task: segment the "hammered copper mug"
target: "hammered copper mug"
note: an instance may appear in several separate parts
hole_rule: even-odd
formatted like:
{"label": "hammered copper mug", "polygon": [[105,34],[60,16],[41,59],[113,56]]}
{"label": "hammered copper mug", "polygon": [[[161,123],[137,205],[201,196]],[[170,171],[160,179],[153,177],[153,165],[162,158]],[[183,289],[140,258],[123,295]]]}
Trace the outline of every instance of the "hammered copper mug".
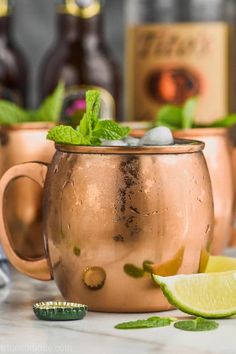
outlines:
{"label": "hammered copper mug", "polygon": [[[69,301],[86,303],[91,310],[115,312],[136,312],[166,310],[171,308],[161,291],[153,282],[147,267],[171,274],[198,272],[202,253],[206,254],[210,243],[213,226],[213,201],[209,174],[202,151],[204,147],[204,143],[188,141],[179,141],[177,145],[158,147],[90,147],[63,145],[56,145],[57,151],[49,167],[40,163],[32,163],[17,165],[7,171],[0,181],[0,231],[3,247],[11,263],[20,271],[36,279],[47,280],[54,278],[64,298]],[[44,258],[32,261],[17,255],[12,246],[6,218],[5,192],[11,180],[26,176],[39,183],[44,189],[44,205],[43,209],[45,254]]]}
{"label": "hammered copper mug", "polygon": [[[42,192],[39,186],[34,182],[28,179],[22,179],[10,184],[6,194],[7,214],[8,226],[12,235],[12,242],[17,253],[29,257],[36,257],[44,254],[44,250],[43,240],[41,236],[42,232],[41,222],[42,220],[41,210],[42,198]],[[55,125],[52,123],[24,123],[7,126],[1,126],[0,131],[0,176],[9,168],[17,164],[30,161],[41,161],[49,163],[55,152],[54,144],[46,139],[48,129]]]}
{"label": "hammered copper mug", "polygon": [[178,138],[195,139],[203,141],[205,144],[204,155],[206,159],[211,179],[214,203],[214,217],[215,215],[214,232],[211,251],[213,255],[221,254],[226,246],[230,243],[232,236],[234,201],[234,185],[232,157],[233,150],[228,128],[195,128],[184,130],[174,132],[174,136]]}

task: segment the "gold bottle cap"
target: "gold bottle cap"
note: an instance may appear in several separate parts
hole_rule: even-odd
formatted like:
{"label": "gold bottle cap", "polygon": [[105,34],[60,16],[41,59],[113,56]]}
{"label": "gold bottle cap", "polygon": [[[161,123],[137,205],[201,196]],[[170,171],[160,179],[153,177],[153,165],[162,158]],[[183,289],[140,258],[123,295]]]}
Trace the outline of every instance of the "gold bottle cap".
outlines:
{"label": "gold bottle cap", "polygon": [[59,8],[59,13],[65,14],[69,14],[75,16],[77,16],[83,18],[89,18],[93,17],[99,13],[100,13],[101,9],[101,5],[99,1],[97,0],[64,0],[64,4],[60,5]]}
{"label": "gold bottle cap", "polygon": [[4,17],[9,15],[9,9],[8,0],[0,0],[0,17]]}

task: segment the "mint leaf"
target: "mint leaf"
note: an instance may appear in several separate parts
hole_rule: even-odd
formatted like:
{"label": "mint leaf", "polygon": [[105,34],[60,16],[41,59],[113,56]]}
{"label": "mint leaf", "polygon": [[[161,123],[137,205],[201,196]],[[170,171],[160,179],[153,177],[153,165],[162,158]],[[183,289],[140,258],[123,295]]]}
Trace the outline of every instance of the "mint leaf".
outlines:
{"label": "mint leaf", "polygon": [[80,124],[76,129],[78,131],[84,136],[89,136],[90,138],[92,130],[91,127],[89,119],[87,118],[87,114],[84,114],[83,118],[81,119]]}
{"label": "mint leaf", "polygon": [[34,121],[49,122],[58,122],[59,120],[62,109],[63,101],[65,90],[65,86],[63,82],[60,82],[54,92],[50,96],[46,98],[39,109],[35,112],[34,113],[33,119]]}
{"label": "mint leaf", "polygon": [[220,120],[218,120],[216,121],[211,124],[210,123],[210,127],[229,127],[234,125],[235,123],[236,125],[236,114],[232,114]]}
{"label": "mint leaf", "polygon": [[127,135],[130,130],[129,128],[120,126],[119,124],[113,121],[107,120],[99,120],[100,105],[101,101],[99,91],[91,90],[86,93],[86,112],[83,117],[79,125],[76,130],[69,126],[62,126],[56,127],[50,130],[47,138],[56,142],[57,143],[79,145],[85,145],[89,146],[94,145],[96,146],[101,145],[101,139],[114,140],[121,139]]}
{"label": "mint leaf", "polygon": [[204,319],[199,317],[193,320],[179,321],[173,324],[175,328],[187,331],[208,331],[212,330],[217,329],[219,325],[216,321]]}
{"label": "mint leaf", "polygon": [[184,129],[188,129],[192,128],[195,115],[195,113],[197,105],[197,98],[195,97],[191,97],[193,98],[188,99],[183,106],[182,111],[182,128]]}
{"label": "mint leaf", "polygon": [[124,268],[124,272],[128,275],[134,278],[139,278],[143,277],[145,273],[143,269],[135,266],[136,265],[130,264],[125,264],[123,270]]}
{"label": "mint leaf", "polygon": [[86,116],[88,120],[89,120],[91,125],[91,129],[94,129],[98,121],[100,113],[101,105],[101,103],[100,92],[96,90],[90,90],[86,92]]}
{"label": "mint leaf", "polygon": [[113,121],[109,120],[102,120],[98,121],[93,132],[93,136],[99,138],[99,139],[114,140],[118,140],[123,138],[127,136],[130,131],[130,128],[126,127],[124,127]]}
{"label": "mint leaf", "polygon": [[151,317],[145,320],[141,320],[126,322],[118,324],[114,327],[117,329],[126,329],[124,330],[131,329],[152,328],[153,328],[169,326],[172,322],[176,321],[176,319],[168,317]]}
{"label": "mint leaf", "polygon": [[156,124],[158,126],[165,126],[169,128],[174,130],[177,129],[181,129],[182,127],[182,108],[174,105],[166,105],[162,107],[158,113]]}
{"label": "mint leaf", "polygon": [[82,140],[82,135],[71,127],[69,126],[60,125],[53,128],[48,132],[47,139],[50,140],[54,141],[61,144],[70,144],[74,145],[81,144]]}
{"label": "mint leaf", "polygon": [[30,120],[29,117],[29,113],[15,104],[6,100],[0,100],[0,124],[5,125],[9,125],[13,124],[26,122]]}
{"label": "mint leaf", "polygon": [[94,90],[90,90],[86,92],[86,112],[83,117],[78,127],[77,126],[77,131],[78,131],[90,142],[89,145],[92,145],[92,140],[96,142],[95,146],[96,145],[98,144],[98,136],[95,136],[95,139],[92,138],[94,128],[99,121],[98,116],[99,118],[100,108],[100,100],[101,100],[99,91]]}

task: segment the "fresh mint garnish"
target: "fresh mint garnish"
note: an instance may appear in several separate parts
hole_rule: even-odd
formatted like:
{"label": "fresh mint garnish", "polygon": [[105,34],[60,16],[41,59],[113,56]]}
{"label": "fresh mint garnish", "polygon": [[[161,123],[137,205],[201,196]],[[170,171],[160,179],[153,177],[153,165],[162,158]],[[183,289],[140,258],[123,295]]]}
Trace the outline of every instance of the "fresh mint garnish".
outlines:
{"label": "fresh mint garnish", "polygon": [[179,321],[174,323],[174,327],[181,330],[188,331],[208,331],[212,330],[217,329],[219,325],[216,321],[204,319],[199,317],[193,320],[189,320]]}
{"label": "fresh mint garnish", "polygon": [[117,329],[125,329],[123,330],[133,329],[152,328],[169,326],[169,325],[177,320],[177,319],[169,317],[151,317],[145,320],[141,320],[126,322],[118,324],[114,327]]}
{"label": "fresh mint garnish", "polygon": [[100,138],[98,139],[114,140],[118,140],[128,135],[130,131],[130,128],[121,126],[117,123],[113,121],[109,120],[101,120],[99,121],[98,121],[93,132],[93,136]]}
{"label": "fresh mint garnish", "polygon": [[186,101],[182,107],[181,107],[174,105],[167,105],[162,107],[159,112],[157,118],[156,125],[159,126],[165,126],[173,130],[180,129],[188,129],[193,127],[194,126],[194,122],[193,122],[197,104],[197,99],[196,97],[192,97]]}
{"label": "fresh mint garnish", "polygon": [[99,120],[101,100],[99,91],[93,90],[89,90],[86,94],[86,112],[83,117],[78,127],[74,129],[68,126],[58,126],[51,129],[48,134],[47,138],[57,143],[65,144],[80,145],[90,146],[95,145],[101,145],[103,139],[110,140],[118,140],[123,138],[127,136],[130,131],[130,128],[124,127],[113,121],[109,120]]}
{"label": "fresh mint garnish", "polygon": [[21,123],[29,121],[29,113],[15,104],[6,100],[0,100],[0,124],[5,125],[10,125],[18,123]]}
{"label": "fresh mint garnish", "polygon": [[53,94],[46,98],[38,110],[26,110],[18,106],[14,103],[10,102],[6,100],[0,100],[0,124],[5,125],[10,125],[19,123],[32,122],[56,122],[59,120],[62,108],[64,95],[64,83],[59,83]]}
{"label": "fresh mint garnish", "polygon": [[63,144],[67,144],[68,141],[75,145],[79,144],[82,142],[81,138],[82,138],[81,134],[80,134],[71,127],[70,126],[66,126],[60,125],[62,126],[57,126],[50,130],[48,134],[47,139],[55,141],[58,143]]}
{"label": "fresh mint garnish", "polygon": [[230,127],[236,124],[236,114],[231,114],[226,117],[222,119],[216,121],[211,124],[211,127]]}
{"label": "fresh mint garnish", "polygon": [[236,124],[236,113],[229,115],[221,119],[219,119],[210,124],[206,125],[202,125],[194,123],[195,114],[197,106],[197,97],[193,97],[186,100],[182,107],[174,105],[165,105],[159,110],[156,121],[156,126],[166,126],[172,130],[176,130],[196,128],[226,127],[230,127]]}
{"label": "fresh mint garnish", "polygon": [[48,122],[48,121],[53,122],[58,122],[61,114],[64,96],[65,91],[65,87],[63,82],[59,82],[59,83],[52,95],[48,96],[43,102],[42,104],[37,111],[34,112],[34,121],[43,122],[43,121]]}
{"label": "fresh mint garnish", "polygon": [[191,97],[193,98],[188,99],[183,106],[182,111],[182,128],[185,129],[189,129],[193,127],[194,122],[194,118],[197,106],[197,98],[195,97]]}
{"label": "fresh mint garnish", "polygon": [[182,128],[182,108],[174,105],[164,105],[160,110],[157,117],[156,125],[159,126],[165,126],[173,130]]}

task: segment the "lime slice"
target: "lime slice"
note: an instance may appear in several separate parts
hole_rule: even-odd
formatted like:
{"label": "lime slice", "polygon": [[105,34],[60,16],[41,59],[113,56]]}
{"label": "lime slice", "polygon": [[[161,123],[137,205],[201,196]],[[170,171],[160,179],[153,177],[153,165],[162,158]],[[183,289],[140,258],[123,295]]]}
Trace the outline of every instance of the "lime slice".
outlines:
{"label": "lime slice", "polygon": [[236,270],[236,258],[227,257],[221,256],[210,256],[208,260],[206,268],[204,271],[204,273],[223,272],[229,271]]}
{"label": "lime slice", "polygon": [[164,294],[170,303],[179,309],[186,313],[207,318],[221,318],[230,316],[236,314],[236,271],[232,271],[228,272],[187,275],[181,275],[166,277],[157,276],[153,274],[152,276],[154,280],[161,288]]}

